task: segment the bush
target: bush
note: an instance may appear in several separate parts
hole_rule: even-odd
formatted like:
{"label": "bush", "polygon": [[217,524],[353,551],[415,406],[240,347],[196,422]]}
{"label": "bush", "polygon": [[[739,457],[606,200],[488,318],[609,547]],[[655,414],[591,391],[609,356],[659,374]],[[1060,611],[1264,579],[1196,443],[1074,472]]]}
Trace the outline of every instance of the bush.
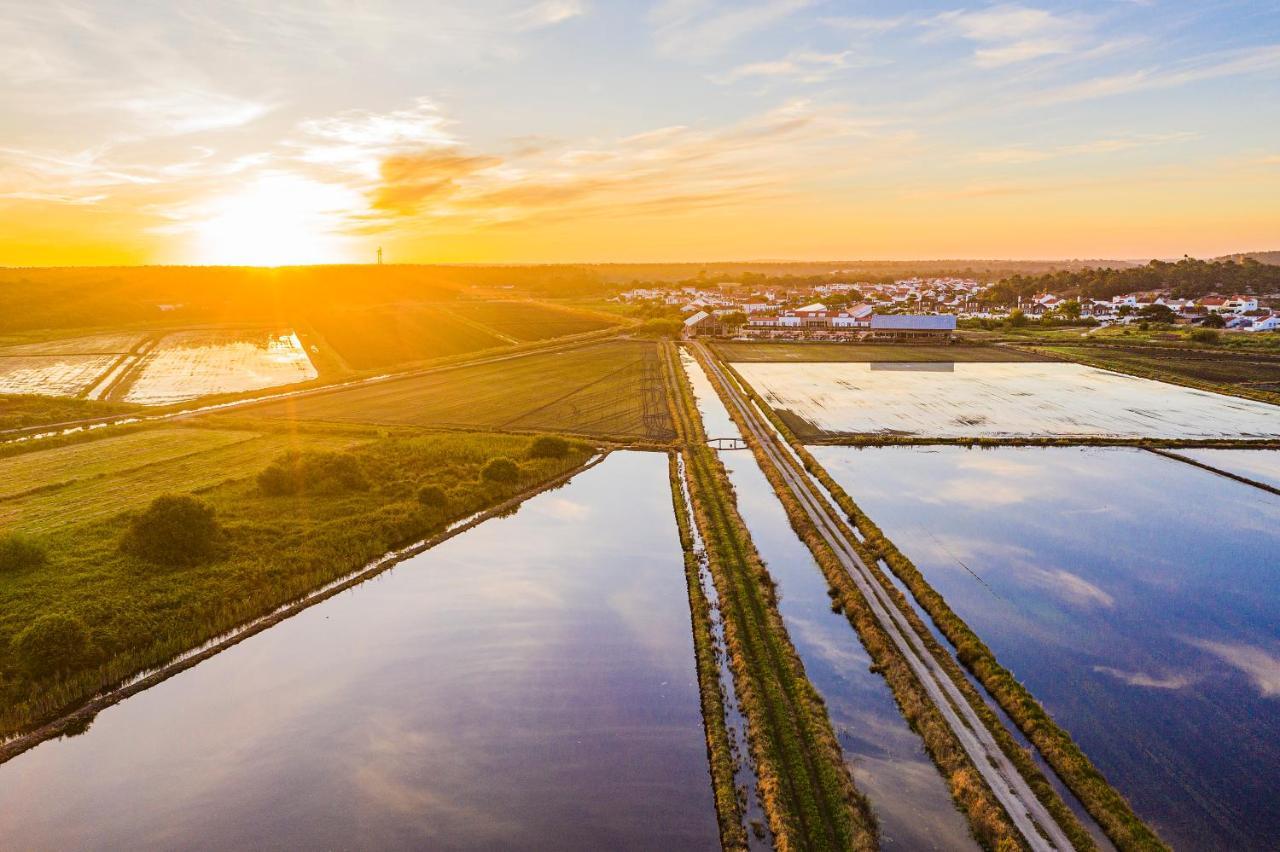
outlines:
{"label": "bush", "polygon": [[213,555],[222,532],[211,506],[190,495],[165,495],[155,499],[145,511],[132,519],[121,546],[124,551],[149,561],[162,564],[188,565],[205,561]]}
{"label": "bush", "polygon": [[260,489],[265,493],[273,496],[302,494],[331,495],[367,489],[369,484],[358,458],[349,453],[328,452],[292,451],[278,459],[260,473],[258,479]]}
{"label": "bush", "polygon": [[1192,331],[1188,336],[1191,341],[1202,343],[1214,344],[1219,342],[1221,337],[1219,332],[1212,328],[1199,328]]}
{"label": "bush", "polygon": [[519,479],[520,469],[516,462],[509,458],[499,457],[491,460],[485,465],[481,472],[482,478],[488,481],[507,484],[515,483]]}
{"label": "bush", "polygon": [[10,533],[0,536],[0,574],[39,566],[45,562],[46,556],[44,549],[39,543],[20,533]]}
{"label": "bush", "polygon": [[60,613],[53,613],[40,616],[29,626],[14,637],[11,647],[21,666],[32,677],[41,677],[77,668],[89,659],[91,646],[89,632],[84,623],[75,617]]}
{"label": "bush", "polygon": [[442,508],[446,506],[448,502],[447,496],[444,490],[438,486],[430,485],[421,487],[417,494],[417,501],[425,507]]}
{"label": "bush", "polygon": [[369,483],[361,467],[359,459],[349,453],[291,451],[274,461],[257,476],[260,491],[270,496],[293,495],[303,493],[330,495],[368,489]]}
{"label": "bush", "polygon": [[569,442],[563,438],[554,436],[540,436],[533,441],[528,452],[529,458],[546,458],[563,459],[568,455],[570,448]]}

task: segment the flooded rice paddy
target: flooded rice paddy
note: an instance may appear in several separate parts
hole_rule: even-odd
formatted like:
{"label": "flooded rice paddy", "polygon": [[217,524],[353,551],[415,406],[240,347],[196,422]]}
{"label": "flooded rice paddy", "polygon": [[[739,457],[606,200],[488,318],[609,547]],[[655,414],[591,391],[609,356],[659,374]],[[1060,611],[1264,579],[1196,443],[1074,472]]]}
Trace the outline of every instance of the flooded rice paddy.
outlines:
{"label": "flooded rice paddy", "polygon": [[786,411],[811,426],[810,432],[843,433],[874,433],[945,438],[966,437],[1088,436],[1169,438],[1280,437],[1280,416],[1272,405],[1120,374],[1073,363],[1022,363],[742,363],[733,365],[775,409]]}
{"label": "flooded rice paddy", "polygon": [[[779,610],[811,682],[822,696],[858,788],[867,795],[879,820],[884,848],[909,849],[977,849],[961,814],[955,810],[947,785],[924,750],[920,738],[906,725],[882,676],[870,672],[871,661],[845,616],[831,612],[826,581],[806,546],[793,531],[782,506],[750,451],[722,451],[719,456],[728,469],[741,513],[779,591]],[[684,360],[708,434],[727,438],[741,435],[700,366],[686,354]]]}
{"label": "flooded rice paddy", "polygon": [[814,454],[988,645],[1075,738],[1109,779],[1175,848],[1275,849],[1280,846],[1280,812],[1274,807],[1280,782],[1280,591],[1276,575],[1280,546],[1280,497],[1153,453],[1121,448],[879,448],[815,447]]}
{"label": "flooded rice paddy", "polygon": [[119,356],[107,354],[87,355],[70,354],[49,356],[33,355],[0,357],[0,394],[20,394],[50,396],[78,396],[94,386],[99,378],[113,366]]}
{"label": "flooded rice paddy", "polygon": [[1226,472],[1240,476],[1276,488],[1280,488],[1280,450],[1224,449],[1179,449],[1176,454]]}
{"label": "flooded rice paddy", "polygon": [[533,498],[514,514],[485,523],[101,713],[84,735],[43,744],[0,767],[0,834],[12,848],[258,847],[266,836],[276,845],[295,848],[717,848],[718,840],[699,703],[682,560],[672,513],[665,455],[617,452],[564,487]]}
{"label": "flooded rice paddy", "polygon": [[295,333],[236,330],[187,330],[166,335],[143,359],[124,397],[125,401],[151,405],[171,404],[220,393],[240,393],[315,379],[318,373]]}

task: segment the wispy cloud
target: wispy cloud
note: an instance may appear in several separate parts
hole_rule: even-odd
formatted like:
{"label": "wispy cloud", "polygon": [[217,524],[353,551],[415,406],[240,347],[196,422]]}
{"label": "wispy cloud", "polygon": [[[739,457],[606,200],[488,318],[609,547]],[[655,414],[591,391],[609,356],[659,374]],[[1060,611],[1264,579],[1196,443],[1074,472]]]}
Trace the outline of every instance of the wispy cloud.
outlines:
{"label": "wispy cloud", "polygon": [[1061,569],[1044,569],[1027,566],[1020,571],[1019,576],[1032,584],[1044,589],[1070,603],[1089,606],[1113,607],[1115,602],[1113,597],[1098,586],[1071,572]]}
{"label": "wispy cloud", "polygon": [[1108,154],[1186,141],[1197,138],[1198,134],[1187,132],[1173,132],[1160,134],[1135,134],[1124,136],[1106,137],[1079,143],[1045,147],[1018,146],[976,150],[968,158],[977,163],[1014,165],[1041,162],[1067,157]]}
{"label": "wispy cloud", "polygon": [[518,30],[533,30],[555,25],[586,14],[588,10],[585,0],[543,0],[515,13],[514,19]]}
{"label": "wispy cloud", "polygon": [[1092,667],[1094,671],[1107,674],[1131,686],[1168,690],[1175,690],[1185,688],[1195,681],[1187,675],[1176,674],[1155,675],[1144,672],[1130,672],[1106,666],[1097,665]]}
{"label": "wispy cloud", "polygon": [[1058,54],[1066,54],[1081,49],[1085,44],[1090,25],[1084,18],[1056,14],[1046,10],[1016,5],[999,5],[976,11],[960,10],[942,13],[925,23],[934,38],[959,37],[976,43],[973,59],[979,67],[992,68]]}
{"label": "wispy cloud", "polygon": [[1280,71],[1280,45],[1267,45],[1259,47],[1211,54],[1180,63],[1096,77],[1030,94],[1025,98],[1028,104],[1043,106],[1070,102],[1083,101],[1150,90],[1173,88],[1193,83],[1227,77],[1275,73]]}
{"label": "wispy cloud", "polygon": [[666,55],[704,58],[719,54],[733,42],[778,23],[810,5],[812,0],[769,0],[748,4],[715,2],[711,0],[661,0],[649,15],[658,49]]}
{"label": "wispy cloud", "polygon": [[1260,647],[1241,643],[1229,643],[1198,639],[1187,639],[1189,643],[1217,657],[1245,674],[1252,682],[1262,696],[1267,698],[1280,697],[1280,657]]}
{"label": "wispy cloud", "polygon": [[810,51],[798,51],[778,60],[742,64],[720,74],[710,76],[716,83],[727,84],[746,79],[773,78],[785,78],[804,83],[816,83],[825,81],[842,71],[858,67],[866,67],[876,62],[872,59],[855,55],[854,50],[826,53]]}

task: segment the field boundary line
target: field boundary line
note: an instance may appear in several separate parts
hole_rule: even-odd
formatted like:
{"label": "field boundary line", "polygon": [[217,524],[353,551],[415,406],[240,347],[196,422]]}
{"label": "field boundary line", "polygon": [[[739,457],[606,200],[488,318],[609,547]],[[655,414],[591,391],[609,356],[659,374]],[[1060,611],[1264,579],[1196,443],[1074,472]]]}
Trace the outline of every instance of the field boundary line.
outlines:
{"label": "field boundary line", "polygon": [[1280,488],[1268,484],[1248,477],[1218,468],[1206,463],[1159,448],[1153,447],[1142,447],[1151,453],[1205,470],[1226,478],[1275,494],[1280,495]]}
{"label": "field boundary line", "polygon": [[541,493],[560,487],[571,479],[603,462],[610,453],[604,450],[575,468],[473,515],[458,520],[439,533],[390,552],[272,611],[217,636],[158,667],[135,674],[121,685],[95,696],[75,709],[32,730],[0,742],[0,765],[50,739],[82,732],[98,713],[154,686],[317,604],[389,570],[407,559],[427,551],[452,538],[506,512]]}

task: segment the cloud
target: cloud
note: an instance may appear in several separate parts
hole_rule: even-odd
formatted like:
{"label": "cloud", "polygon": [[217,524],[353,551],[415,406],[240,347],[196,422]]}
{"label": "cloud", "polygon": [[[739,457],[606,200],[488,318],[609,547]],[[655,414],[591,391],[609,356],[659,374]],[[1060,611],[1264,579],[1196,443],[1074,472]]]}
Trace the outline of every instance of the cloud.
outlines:
{"label": "cloud", "polygon": [[455,153],[449,150],[430,150],[415,154],[398,154],[385,158],[381,164],[381,180],[371,197],[370,206],[375,210],[407,215],[420,211],[424,204],[449,197],[459,190],[459,181],[469,176],[501,164],[502,160],[494,156],[472,156]]}
{"label": "cloud", "polygon": [[1280,697],[1280,657],[1262,648],[1246,644],[1218,642],[1198,639],[1186,639],[1189,643],[1219,658],[1248,676],[1263,698]]}
{"label": "cloud", "polygon": [[1203,81],[1235,76],[1274,73],[1280,70],[1280,45],[1266,45],[1237,51],[1220,52],[1171,66],[1149,68],[1118,74],[1097,77],[1038,92],[1024,99],[1024,105],[1045,106],[1063,103],[1083,101],[1143,91],[1172,88]]}
{"label": "cloud", "polygon": [[1018,576],[1030,583],[1051,592],[1067,602],[1080,605],[1110,608],[1114,606],[1114,598],[1099,587],[1076,574],[1062,569],[1043,569],[1029,566],[1021,569]]}
{"label": "cloud", "polygon": [[1084,19],[1059,15],[1046,10],[1015,5],[999,5],[976,11],[959,10],[940,14],[927,22],[934,38],[957,37],[977,43],[973,57],[979,67],[992,68],[1058,54],[1068,54],[1085,47],[1089,25]]}
{"label": "cloud", "polygon": [[810,5],[812,0],[769,0],[752,4],[726,3],[722,4],[709,0],[661,0],[648,15],[659,51],[667,55],[703,58],[720,53],[735,41],[776,24]]}
{"label": "cloud", "polygon": [[1159,676],[1141,672],[1129,672],[1106,666],[1097,665],[1092,667],[1094,671],[1107,674],[1129,685],[1139,687],[1169,690],[1183,689],[1193,683],[1193,679],[1185,675],[1169,675]]}
{"label": "cloud", "polygon": [[974,162],[992,164],[1021,164],[1047,161],[1065,157],[1113,153],[1179,142],[1197,138],[1197,134],[1189,132],[1174,132],[1159,134],[1136,134],[1125,136],[1105,137],[1080,143],[1042,148],[1020,147],[1007,147],[974,151],[970,158]]}
{"label": "cloud", "polygon": [[779,60],[742,64],[721,74],[710,76],[715,83],[727,84],[750,78],[790,78],[806,83],[822,82],[829,79],[838,72],[856,67],[865,67],[873,62],[868,59],[856,59],[852,50],[829,53],[799,51]]}
{"label": "cloud", "polygon": [[531,30],[549,27],[586,14],[588,5],[582,0],[543,0],[516,13],[515,18],[517,30]]}

